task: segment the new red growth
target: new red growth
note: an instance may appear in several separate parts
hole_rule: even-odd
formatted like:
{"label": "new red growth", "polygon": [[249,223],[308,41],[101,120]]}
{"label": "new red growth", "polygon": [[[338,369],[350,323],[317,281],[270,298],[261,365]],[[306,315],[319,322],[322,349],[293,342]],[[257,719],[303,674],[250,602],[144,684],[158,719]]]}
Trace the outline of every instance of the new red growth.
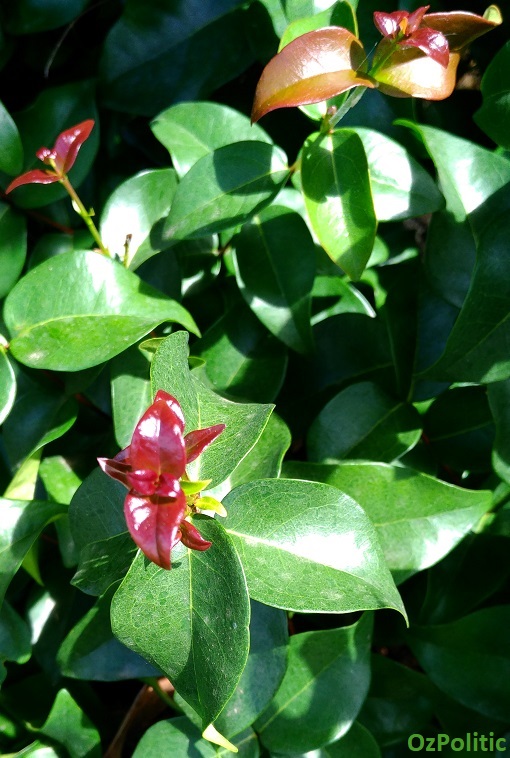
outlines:
{"label": "new red growth", "polygon": [[137,424],[129,446],[116,455],[113,459],[99,458],[98,462],[105,473],[124,484],[129,490],[124,503],[124,511],[128,528],[134,541],[151,561],[166,569],[171,567],[170,554],[173,547],[180,541],[189,548],[196,550],[207,550],[211,545],[187,519],[194,512],[193,505],[188,502],[180,481],[185,474],[186,465],[196,459],[216,438],[226,428],[223,423],[183,435],[185,422],[181,407],[175,397],[159,389],[154,400]]}

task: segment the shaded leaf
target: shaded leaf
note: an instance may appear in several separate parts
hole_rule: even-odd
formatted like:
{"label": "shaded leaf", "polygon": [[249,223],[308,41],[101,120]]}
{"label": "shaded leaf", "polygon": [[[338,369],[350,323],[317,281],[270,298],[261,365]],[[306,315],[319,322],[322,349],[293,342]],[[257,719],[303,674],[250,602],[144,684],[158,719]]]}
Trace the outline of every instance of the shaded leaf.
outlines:
{"label": "shaded leaf", "polygon": [[30,630],[26,623],[6,600],[3,600],[0,611],[0,684],[5,678],[6,673],[4,665],[4,661],[14,661],[19,664],[26,663],[30,658],[32,650]]}
{"label": "shaded leaf", "polygon": [[0,170],[10,175],[16,175],[22,171],[23,163],[23,148],[18,130],[14,121],[5,107],[0,101]]}
{"label": "shaded leaf", "polygon": [[70,758],[93,758],[98,757],[102,754],[99,734],[97,730],[66,689],[61,689],[58,693],[47,720],[40,728],[41,733],[53,739],[67,749]]}
{"label": "shaded leaf", "polygon": [[481,86],[483,98],[483,106],[474,114],[474,120],[497,144],[507,149],[510,149],[510,141],[507,126],[510,113],[510,42],[507,42],[492,59],[483,76]]}
{"label": "shaded leaf", "polygon": [[0,344],[0,426],[8,416],[14,403],[16,394],[16,379],[13,368],[9,360],[5,347]]}
{"label": "shaded leaf", "polygon": [[25,263],[27,242],[26,235],[26,221],[22,216],[5,204],[0,203],[0,237],[1,241],[0,252],[0,298],[5,297],[9,292],[19,277]]}

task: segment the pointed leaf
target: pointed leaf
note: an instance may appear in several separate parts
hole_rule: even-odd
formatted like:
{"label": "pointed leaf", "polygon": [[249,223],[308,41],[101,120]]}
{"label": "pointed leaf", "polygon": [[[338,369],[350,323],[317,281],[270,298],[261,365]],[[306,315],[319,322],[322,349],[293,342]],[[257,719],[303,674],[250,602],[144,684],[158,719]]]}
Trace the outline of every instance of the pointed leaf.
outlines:
{"label": "pointed leaf", "polygon": [[[283,681],[272,702],[256,723],[255,727],[263,744],[272,751],[288,754],[315,750],[341,737],[348,731],[357,715],[367,694],[370,680],[370,651],[372,632],[372,616],[366,613],[357,623],[338,629],[297,634],[290,638],[288,665]],[[343,687],[337,688],[340,680]]]}
{"label": "pointed leaf", "polygon": [[201,158],[190,170],[179,184],[163,232],[165,240],[178,240],[199,238],[243,223],[273,199],[289,176],[286,157],[281,149],[265,142],[253,141],[241,141],[217,149]]}
{"label": "pointed leaf", "polygon": [[202,429],[195,430],[186,434],[184,439],[186,450],[186,460],[189,463],[196,459],[225,429],[225,424],[219,424]]}
{"label": "pointed leaf", "polygon": [[502,18],[496,6],[489,6],[484,16],[462,11],[430,13],[425,15],[422,25],[440,31],[447,38],[450,50],[457,51],[470,44],[473,40],[502,24]]}
{"label": "pointed leaf", "polygon": [[251,597],[266,604],[297,611],[335,613],[389,607],[404,613],[402,603],[382,555],[373,526],[363,510],[354,500],[328,485],[292,480],[260,480],[237,487],[223,500],[228,513],[225,526],[242,560]]}
{"label": "pointed leaf", "polygon": [[491,506],[491,492],[484,490],[474,491],[454,486],[408,468],[380,463],[348,462],[337,465],[322,465],[297,462],[285,463],[283,476],[323,482],[336,487],[360,503],[374,525],[387,563],[396,581],[401,582],[413,574],[438,562],[474,527]]}
{"label": "pointed leaf", "polygon": [[[4,317],[12,337],[11,348],[13,355],[26,365],[39,368],[75,371],[102,363],[117,354],[165,321],[178,321],[196,334],[197,328],[188,312],[180,305],[142,283],[140,279],[117,263],[93,252],[77,252],[65,253],[38,266],[19,281],[6,300]],[[48,291],[52,291],[52,299],[45,297]]]}
{"label": "pointed leaf", "polygon": [[265,405],[233,403],[221,397],[200,382],[197,376],[190,372],[188,365],[188,335],[183,332],[177,332],[164,340],[160,345],[153,360],[151,368],[151,379],[153,390],[163,389],[175,396],[181,405],[186,421],[186,431],[192,431],[224,423],[226,428],[217,439],[186,471],[191,480],[211,479],[213,487],[226,479],[257,441],[267,422],[273,406]]}
{"label": "pointed leaf", "polygon": [[205,552],[190,551],[181,546],[173,551],[173,567],[171,571],[163,571],[139,554],[113,599],[111,614],[113,632],[118,639],[165,673],[182,696],[202,718],[204,727],[215,720],[234,691],[246,661],[249,642],[249,603],[242,566],[229,538],[216,520],[203,517],[199,519],[201,534],[214,544]]}
{"label": "pointed leaf", "polygon": [[11,364],[4,346],[0,344],[0,426],[8,416],[13,406],[16,394],[16,378]]}
{"label": "pointed leaf", "polygon": [[305,143],[302,158],[302,187],[307,209],[313,229],[327,253],[352,279],[359,279],[368,261],[373,248],[376,229],[376,220],[371,192],[367,160],[361,139],[353,130],[342,129],[329,134],[313,134]]}
{"label": "pointed leaf", "polygon": [[[311,348],[310,297],[315,274],[315,246],[306,224],[299,214],[283,207],[273,205],[265,209],[250,222],[244,225],[236,241],[235,258],[236,276],[242,295],[255,314],[266,327],[287,346],[304,353]],[[293,265],[289,268],[289,251],[292,255]]]}
{"label": "pointed leaf", "polygon": [[328,27],[319,30],[308,32],[289,43],[266,66],[258,83],[252,113],[252,120],[257,121],[265,114],[277,108],[301,105],[318,102],[360,85],[373,88],[374,84],[371,78],[363,72],[363,67],[366,63],[366,54],[360,41],[349,30],[339,27]]}

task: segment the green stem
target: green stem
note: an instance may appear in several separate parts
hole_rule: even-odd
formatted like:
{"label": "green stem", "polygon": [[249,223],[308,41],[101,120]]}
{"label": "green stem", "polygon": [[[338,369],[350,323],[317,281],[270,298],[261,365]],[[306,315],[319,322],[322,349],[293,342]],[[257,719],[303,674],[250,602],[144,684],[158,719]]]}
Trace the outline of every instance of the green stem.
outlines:
{"label": "green stem", "polygon": [[102,254],[111,257],[109,250],[105,246],[93,221],[91,215],[86,209],[66,175],[65,175],[59,180],[70,196],[74,204],[75,209],[84,221],[97,244]]}
{"label": "green stem", "polygon": [[348,111],[358,103],[365,93],[368,87],[358,86],[352,91],[339,109],[335,113],[324,121],[325,131],[328,131],[334,128],[339,121],[345,116]]}

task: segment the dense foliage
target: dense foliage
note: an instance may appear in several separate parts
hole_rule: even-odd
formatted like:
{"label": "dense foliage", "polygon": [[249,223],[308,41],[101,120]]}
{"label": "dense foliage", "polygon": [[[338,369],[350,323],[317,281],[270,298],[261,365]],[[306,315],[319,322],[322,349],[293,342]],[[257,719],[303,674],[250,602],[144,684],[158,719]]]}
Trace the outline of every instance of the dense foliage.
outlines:
{"label": "dense foliage", "polygon": [[[17,0],[0,7],[0,181],[5,193],[0,204],[0,637],[0,752],[8,756],[224,756],[236,749],[243,758],[307,755],[312,758],[399,758],[435,739],[446,755],[463,750],[510,751],[510,355],[510,48],[508,25],[493,7],[466,37],[448,1],[420,9],[418,3],[383,0]],[[474,0],[461,9],[481,15],[486,8]],[[331,72],[320,62],[331,49]]]}

